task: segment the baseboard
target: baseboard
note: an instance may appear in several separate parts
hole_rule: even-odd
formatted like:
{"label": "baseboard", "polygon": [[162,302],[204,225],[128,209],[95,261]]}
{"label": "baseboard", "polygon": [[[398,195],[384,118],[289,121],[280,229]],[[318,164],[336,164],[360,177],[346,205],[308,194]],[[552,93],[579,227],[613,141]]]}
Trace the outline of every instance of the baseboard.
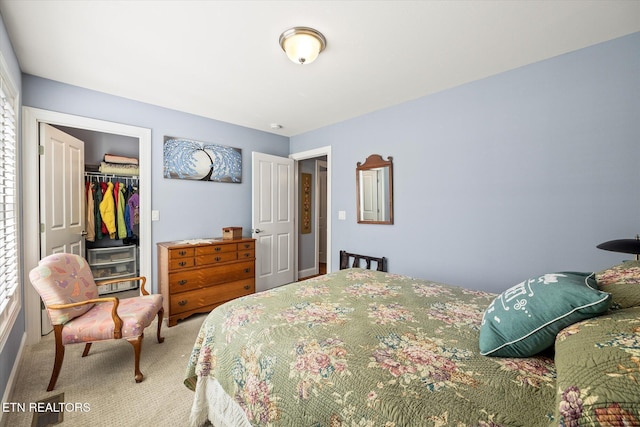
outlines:
{"label": "baseboard", "polygon": [[319,273],[319,269],[320,268],[316,267],[315,268],[311,268],[303,270],[298,271],[298,278],[304,278],[316,275],[320,274]]}
{"label": "baseboard", "polygon": [[[2,402],[12,402],[11,398],[17,378],[21,364],[23,351],[25,347],[26,343],[27,333],[23,333],[18,352],[15,360],[2,398]],[[0,426],[4,426],[4,422],[3,417],[4,412],[0,411]]]}

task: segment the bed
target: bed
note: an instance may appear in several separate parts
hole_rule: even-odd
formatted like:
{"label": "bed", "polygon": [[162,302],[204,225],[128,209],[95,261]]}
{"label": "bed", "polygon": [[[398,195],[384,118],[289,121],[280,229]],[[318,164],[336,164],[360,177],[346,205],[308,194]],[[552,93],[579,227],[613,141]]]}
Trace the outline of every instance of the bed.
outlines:
{"label": "bed", "polygon": [[[350,268],[234,300],[214,309],[203,322],[188,364],[184,384],[195,392],[190,423],[199,427],[209,421],[215,426],[389,426],[557,426],[640,425],[640,263],[624,263],[588,277],[598,282],[599,313],[569,319],[552,336],[555,344],[531,356],[501,357],[481,355],[479,340],[494,313],[490,307],[506,300],[504,296],[373,270]],[[529,319],[535,302],[531,300],[522,311]],[[532,295],[534,288],[525,281],[526,287]]]}

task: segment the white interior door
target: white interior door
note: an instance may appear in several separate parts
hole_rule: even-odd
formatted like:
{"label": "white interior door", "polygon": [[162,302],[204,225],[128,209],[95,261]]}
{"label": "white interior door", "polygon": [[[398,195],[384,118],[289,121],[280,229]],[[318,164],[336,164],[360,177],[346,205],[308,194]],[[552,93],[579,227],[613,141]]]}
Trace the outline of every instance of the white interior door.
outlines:
{"label": "white interior door", "polygon": [[40,144],[43,148],[40,158],[41,236],[41,257],[56,253],[71,253],[84,256],[85,240],[85,203],[83,174],[84,170],[84,142],[61,131],[47,124],[40,123]]}
{"label": "white interior door", "polygon": [[294,160],[262,153],[252,152],[252,237],[256,239],[256,291],[262,291],[286,284],[294,281],[294,180]]}
{"label": "white interior door", "polygon": [[[85,252],[85,203],[83,174],[84,170],[84,142],[44,123],[40,123],[40,184],[41,258],[54,253],[71,253],[84,256]],[[41,317],[42,323],[42,334],[48,333],[51,329],[47,314],[43,312]]]}

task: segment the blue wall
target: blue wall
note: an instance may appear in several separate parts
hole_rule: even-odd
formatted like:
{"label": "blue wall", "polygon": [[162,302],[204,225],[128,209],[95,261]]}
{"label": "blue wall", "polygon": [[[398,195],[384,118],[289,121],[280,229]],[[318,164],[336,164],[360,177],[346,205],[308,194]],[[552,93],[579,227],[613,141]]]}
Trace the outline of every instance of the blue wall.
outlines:
{"label": "blue wall", "polygon": [[[157,269],[155,242],[221,236],[223,226],[240,226],[248,233],[251,227],[251,152],[256,151],[286,157],[289,153],[289,139],[284,137],[202,117],[118,97],[29,75],[23,75],[23,104],[27,106],[152,129],[152,209],[160,212],[160,220],[152,223],[153,263],[154,284]],[[242,148],[243,165],[242,183],[236,184],[167,179],[163,178],[163,139],[165,135],[188,138],[200,141]]]}
{"label": "blue wall", "polygon": [[[389,258],[389,271],[475,288],[500,292],[533,274],[563,270],[595,271],[630,256],[597,250],[596,245],[609,239],[633,237],[640,230],[640,33],[580,50],[291,138],[292,153],[332,145],[332,222],[333,270],[337,269],[337,253],[340,249]],[[354,167],[373,153],[394,157],[394,225],[357,225]],[[339,210],[347,211],[346,222],[336,218]]]}
{"label": "blue wall", "polygon": [[[5,345],[0,349],[0,359],[3,363],[0,363],[0,396],[4,395],[6,387],[18,353],[25,328],[24,310],[21,310],[19,314],[16,322],[6,341]],[[9,75],[13,82],[17,87],[19,92],[21,88],[21,75],[19,65],[12,46],[9,39],[4,22],[0,16],[0,51],[7,66]],[[21,129],[18,129],[19,134]]]}

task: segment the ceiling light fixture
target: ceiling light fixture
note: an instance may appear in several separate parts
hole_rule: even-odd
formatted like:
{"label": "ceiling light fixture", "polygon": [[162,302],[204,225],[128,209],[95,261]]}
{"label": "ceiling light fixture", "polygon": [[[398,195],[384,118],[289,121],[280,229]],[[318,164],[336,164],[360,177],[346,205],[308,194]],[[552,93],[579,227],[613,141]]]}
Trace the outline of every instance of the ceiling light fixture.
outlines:
{"label": "ceiling light fixture", "polygon": [[309,64],[315,60],[318,56],[326,47],[326,38],[318,31],[308,27],[294,27],[285,31],[280,35],[279,42],[281,46],[291,61],[300,64]]}

